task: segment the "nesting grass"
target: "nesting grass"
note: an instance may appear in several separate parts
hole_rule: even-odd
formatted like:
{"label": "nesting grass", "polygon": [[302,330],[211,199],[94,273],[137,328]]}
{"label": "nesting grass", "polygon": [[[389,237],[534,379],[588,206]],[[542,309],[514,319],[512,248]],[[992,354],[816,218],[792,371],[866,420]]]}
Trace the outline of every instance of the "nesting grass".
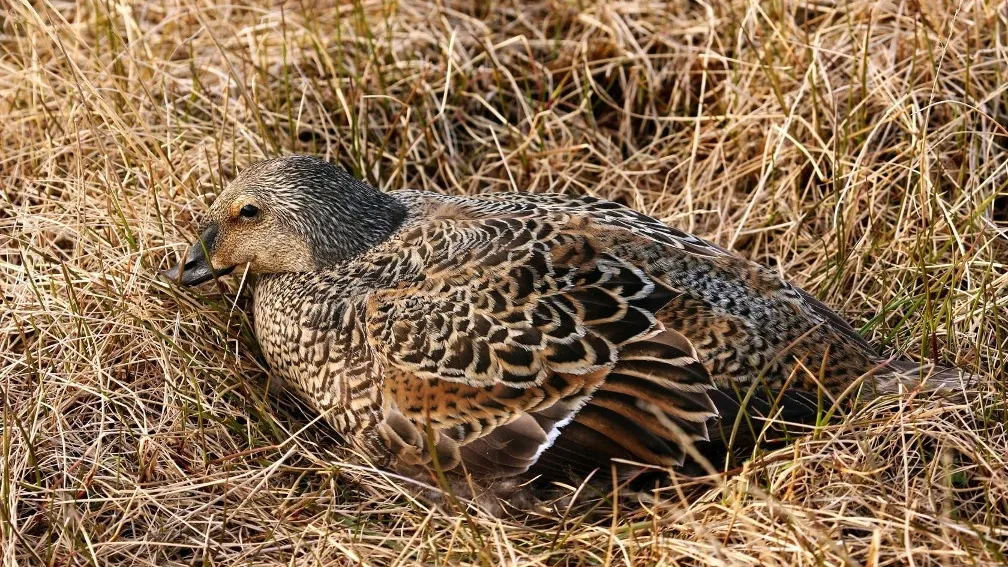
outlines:
{"label": "nesting grass", "polygon": [[[507,564],[512,565],[1000,565],[1008,561],[1008,439],[1004,420],[1008,337],[1008,13],[1003,2],[844,1],[604,2],[561,0],[495,3],[387,1],[214,4],[209,2],[14,2],[0,10],[0,543],[3,565],[329,565]],[[158,281],[155,272],[176,260],[215,192],[250,161],[292,151],[321,155],[384,189],[411,187],[453,193],[518,190],[587,193],[622,201],[778,269],[851,319],[884,352],[959,366],[977,374],[964,404],[913,392],[874,402],[784,449],[765,453],[734,474],[671,489],[639,503],[526,523],[431,508],[409,496],[395,478],[346,464],[346,455],[307,414],[269,396],[246,313],[248,294],[237,278],[185,292]]]}

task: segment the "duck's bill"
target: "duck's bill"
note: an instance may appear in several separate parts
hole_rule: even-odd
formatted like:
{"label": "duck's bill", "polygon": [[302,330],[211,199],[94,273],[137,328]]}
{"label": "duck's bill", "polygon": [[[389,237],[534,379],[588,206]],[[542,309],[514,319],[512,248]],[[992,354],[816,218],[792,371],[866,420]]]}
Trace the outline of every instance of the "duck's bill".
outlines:
{"label": "duck's bill", "polygon": [[212,250],[216,243],[217,225],[212,225],[203,232],[198,240],[190,247],[182,261],[177,265],[160,273],[163,277],[180,284],[188,286],[198,285],[216,277],[230,273],[235,266],[217,269],[212,266],[207,256],[208,252]]}

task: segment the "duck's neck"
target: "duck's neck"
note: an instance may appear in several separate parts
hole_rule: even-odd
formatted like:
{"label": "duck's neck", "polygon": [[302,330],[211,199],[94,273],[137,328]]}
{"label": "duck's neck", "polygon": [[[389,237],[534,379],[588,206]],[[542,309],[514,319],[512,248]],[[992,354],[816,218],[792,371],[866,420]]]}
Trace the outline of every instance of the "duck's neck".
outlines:
{"label": "duck's neck", "polygon": [[[399,229],[408,213],[406,206],[394,197],[369,186],[340,170],[340,175],[346,178],[340,180],[341,190],[350,194],[348,198],[340,199],[339,205],[330,205],[339,208],[323,216],[319,226],[307,230],[309,245],[320,270],[355,257],[386,240]],[[353,222],[340,221],[340,219],[353,219]]]}

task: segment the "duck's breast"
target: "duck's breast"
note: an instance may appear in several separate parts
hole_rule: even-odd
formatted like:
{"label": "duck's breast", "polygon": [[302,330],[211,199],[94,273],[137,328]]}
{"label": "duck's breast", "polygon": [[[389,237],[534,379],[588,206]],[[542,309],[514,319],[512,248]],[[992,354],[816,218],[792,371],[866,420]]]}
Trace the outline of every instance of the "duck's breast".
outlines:
{"label": "duck's breast", "polygon": [[380,408],[380,373],[364,335],[362,299],[339,291],[346,288],[323,273],[273,274],[261,277],[254,294],[253,311],[255,333],[272,374],[319,413],[342,434],[349,435],[374,422]]}

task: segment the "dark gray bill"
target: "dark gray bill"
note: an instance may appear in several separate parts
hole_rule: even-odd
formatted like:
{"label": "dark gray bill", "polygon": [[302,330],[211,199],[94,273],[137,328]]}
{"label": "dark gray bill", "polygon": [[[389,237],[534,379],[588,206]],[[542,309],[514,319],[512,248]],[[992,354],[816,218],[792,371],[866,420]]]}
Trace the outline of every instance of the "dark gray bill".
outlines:
{"label": "dark gray bill", "polygon": [[211,224],[201,235],[199,239],[190,247],[182,261],[177,265],[167,270],[161,272],[164,277],[172,281],[188,286],[198,285],[218,276],[225,275],[233,270],[234,266],[216,270],[215,271],[207,257],[207,253],[213,250],[216,245],[216,240],[218,233],[218,228],[217,224]]}

